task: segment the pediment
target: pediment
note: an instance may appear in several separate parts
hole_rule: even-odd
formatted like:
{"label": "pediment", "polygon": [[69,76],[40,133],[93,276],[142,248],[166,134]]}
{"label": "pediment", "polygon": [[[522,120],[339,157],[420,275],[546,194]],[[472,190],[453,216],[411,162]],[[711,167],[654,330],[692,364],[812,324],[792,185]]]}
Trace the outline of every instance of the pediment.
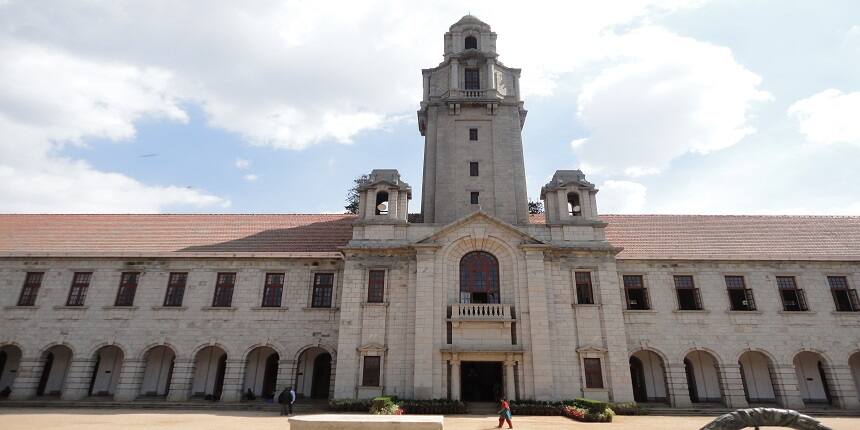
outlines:
{"label": "pediment", "polygon": [[580,354],[595,353],[600,354],[604,354],[608,352],[605,348],[597,346],[582,346],[584,347],[579,347],[575,350]]}
{"label": "pediment", "polygon": [[383,352],[387,350],[385,346],[378,343],[373,343],[368,343],[356,349],[360,352]]}
{"label": "pediment", "polygon": [[417,241],[416,244],[431,244],[446,236],[459,231],[468,229],[470,225],[484,222],[489,223],[521,239],[523,244],[542,245],[546,245],[546,243],[526,233],[512,225],[502,220],[492,216],[482,211],[477,211],[464,217],[454,221],[444,226],[437,231]]}

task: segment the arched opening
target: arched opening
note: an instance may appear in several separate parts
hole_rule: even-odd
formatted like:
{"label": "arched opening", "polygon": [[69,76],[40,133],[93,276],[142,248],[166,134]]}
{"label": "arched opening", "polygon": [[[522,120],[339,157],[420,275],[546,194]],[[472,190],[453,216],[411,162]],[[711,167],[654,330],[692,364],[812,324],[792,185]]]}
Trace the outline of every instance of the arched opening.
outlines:
{"label": "arched opening", "polygon": [[376,196],[375,215],[389,215],[389,196],[388,192],[384,191],[377,191]]}
{"label": "arched opening", "polygon": [[722,399],[722,395],[719,378],[719,371],[716,359],[710,353],[703,351],[692,351],[685,357],[684,361],[689,393],[691,402],[696,403],[720,403]]}
{"label": "arched opening", "polygon": [[0,348],[0,398],[4,398],[9,397],[19,367],[22,354],[21,350],[16,345],[6,345]]}
{"label": "arched opening", "polygon": [[663,361],[661,357],[652,351],[642,350],[633,354],[630,358],[630,366],[631,378],[633,386],[634,397],[637,402],[668,402],[668,391],[666,387],[666,375]]}
{"label": "arched opening", "polygon": [[144,356],[145,365],[144,372],[140,393],[142,396],[153,397],[166,397],[169,392],[174,366],[175,358],[175,354],[172,349],[163,345],[151,348]]}
{"label": "arched opening", "polygon": [[860,396],[860,352],[855,352],[849,359],[849,365],[854,381],[858,396]]}
{"label": "arched opening", "polygon": [[95,353],[94,360],[94,364],[88,392],[89,396],[107,397],[114,396],[119,379],[123,358],[123,352],[118,346],[110,345],[101,348]]}
{"label": "arched opening", "polygon": [[325,349],[317,347],[311,347],[301,353],[297,364],[296,381],[295,388],[298,396],[307,397],[318,399],[328,399],[331,382],[331,371],[332,357]]}
{"label": "arched opening", "polygon": [[37,390],[37,396],[42,396],[59,397],[64,387],[65,381],[72,358],[72,353],[71,349],[63,345],[55,345],[43,353],[42,358],[43,365]]}
{"label": "arched opening", "polygon": [[740,356],[738,363],[740,367],[742,382],[744,389],[747,402],[751,404],[760,403],[776,403],[777,399],[775,386],[773,382],[773,364],[769,358],[761,352],[751,351],[747,351]]}
{"label": "arched opening", "polygon": [[567,194],[568,206],[568,216],[581,216],[582,212],[581,203],[579,194],[575,192],[570,192]]}
{"label": "arched opening", "polygon": [[476,49],[478,48],[477,43],[477,38],[473,36],[467,36],[465,39],[464,44],[464,48],[467,49]]}
{"label": "arched opening", "polygon": [[804,351],[799,353],[795,356],[793,361],[800,391],[803,402],[808,405],[821,404],[832,404],[832,399],[824,367],[825,365],[823,357],[814,352],[808,351]]}
{"label": "arched opening", "polygon": [[196,354],[194,366],[194,373],[192,385],[192,397],[216,401],[220,400],[223,388],[227,356],[225,351],[217,346],[209,346],[202,349]]}
{"label": "arched opening", "polygon": [[[278,363],[280,358],[277,352],[270,347],[257,347],[248,354],[246,362],[245,376],[243,390],[243,394],[246,400],[251,400],[257,398],[268,399],[273,398],[276,388],[278,369]],[[246,395],[249,391],[253,396]]]}
{"label": "arched opening", "polygon": [[500,303],[499,270],[498,260],[492,254],[482,251],[473,251],[463,256],[460,262],[460,303]]}

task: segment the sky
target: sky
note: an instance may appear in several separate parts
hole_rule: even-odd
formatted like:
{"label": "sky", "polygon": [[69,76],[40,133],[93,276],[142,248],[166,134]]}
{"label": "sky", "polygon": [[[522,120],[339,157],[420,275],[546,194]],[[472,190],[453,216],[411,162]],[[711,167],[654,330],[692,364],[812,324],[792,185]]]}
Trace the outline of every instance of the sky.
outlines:
{"label": "sky", "polygon": [[771,214],[860,215],[860,1],[673,0],[472,2],[340,1],[78,1],[0,0],[0,213],[341,213],[352,179],[375,168],[396,168],[414,190],[410,211],[419,213],[423,146],[415,115],[421,96],[421,70],[441,63],[443,33],[468,12],[487,22],[498,35],[499,61],[522,70],[521,89],[528,115],[523,132],[528,194],[534,200],[555,170],[580,168],[597,187],[600,213]]}

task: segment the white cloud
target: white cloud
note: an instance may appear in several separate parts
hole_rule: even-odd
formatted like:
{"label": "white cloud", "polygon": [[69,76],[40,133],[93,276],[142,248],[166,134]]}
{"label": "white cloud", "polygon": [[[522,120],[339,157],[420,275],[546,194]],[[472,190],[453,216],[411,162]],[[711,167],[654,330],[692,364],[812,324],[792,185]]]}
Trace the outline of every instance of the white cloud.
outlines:
{"label": "white cloud", "polygon": [[729,49],[670,33],[660,28],[644,27],[619,36],[612,45],[619,56],[619,62],[604,69],[592,80],[585,85],[578,99],[578,117],[591,134],[585,143],[574,149],[582,163],[600,168],[609,173],[621,173],[631,176],[658,173],[674,159],[687,153],[704,154],[734,145],[755,130],[749,122],[751,108],[755,102],[768,99],[769,95],[759,89],[760,77],[736,62]]}
{"label": "white cloud", "polygon": [[0,39],[0,82],[0,177],[0,212],[157,212],[169,207],[188,206],[199,208],[213,206],[229,206],[228,201],[201,191],[173,186],[149,186],[119,173],[99,171],[84,162],[61,157],[57,152],[66,144],[82,144],[85,138],[96,137],[112,140],[130,139],[135,136],[134,122],[147,117],[182,122],[187,121],[187,116],[171,93],[172,78],[169,72],[155,68],[142,68],[106,61],[88,61],[60,51],[29,44]]}
{"label": "white cloud", "polygon": [[251,164],[251,161],[246,159],[241,158],[237,158],[234,162],[235,167],[239,169],[243,169],[244,170],[249,168]]}
{"label": "white cloud", "polygon": [[255,174],[247,174],[243,176],[244,179],[249,182],[253,182],[259,179],[259,175]]}
{"label": "white cloud", "polygon": [[608,180],[599,186],[598,201],[598,208],[600,213],[639,213],[644,209],[646,202],[647,188],[643,185],[635,182],[615,180]]}
{"label": "white cloud", "polygon": [[797,101],[789,107],[788,114],[797,121],[800,130],[810,142],[818,144],[851,143],[860,145],[860,92],[844,93],[835,89],[828,89],[801,100]]}

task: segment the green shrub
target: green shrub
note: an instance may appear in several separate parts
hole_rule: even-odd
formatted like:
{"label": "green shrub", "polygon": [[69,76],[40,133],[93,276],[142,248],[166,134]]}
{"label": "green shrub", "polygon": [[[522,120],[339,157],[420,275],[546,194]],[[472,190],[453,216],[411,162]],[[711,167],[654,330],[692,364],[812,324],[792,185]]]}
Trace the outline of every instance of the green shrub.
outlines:
{"label": "green shrub", "polygon": [[573,405],[580,407],[594,413],[602,413],[609,406],[607,402],[582,398],[577,398],[573,400]]}
{"label": "green shrub", "polygon": [[405,414],[462,414],[466,413],[466,406],[463,402],[445,399],[434,399],[430,400],[403,400],[398,403]]}
{"label": "green shrub", "polygon": [[527,400],[518,400],[509,402],[512,414],[517,415],[557,416],[562,414],[562,408],[564,405],[560,402]]}
{"label": "green shrub", "polygon": [[614,411],[616,415],[644,415],[644,410],[635,402],[629,402],[625,403],[612,403],[609,407]]}
{"label": "green shrub", "polygon": [[329,400],[329,410],[337,412],[368,412],[368,411],[372,403],[368,400],[344,399]]}
{"label": "green shrub", "polygon": [[369,412],[372,414],[381,415],[399,415],[403,413],[399,406],[396,402],[396,398],[391,396],[379,396],[372,400]]}

